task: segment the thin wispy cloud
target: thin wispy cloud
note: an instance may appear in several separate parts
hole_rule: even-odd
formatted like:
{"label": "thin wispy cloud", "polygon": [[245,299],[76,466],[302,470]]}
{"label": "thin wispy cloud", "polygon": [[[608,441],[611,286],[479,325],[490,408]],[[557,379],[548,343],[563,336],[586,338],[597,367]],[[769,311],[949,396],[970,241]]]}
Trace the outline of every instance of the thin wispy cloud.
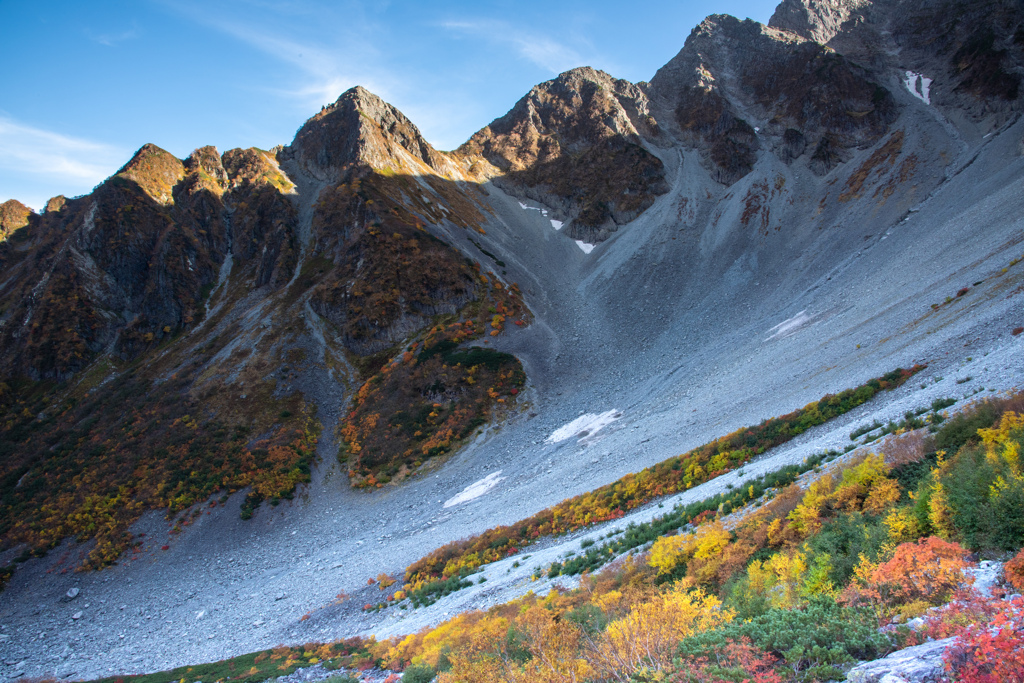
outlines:
{"label": "thin wispy cloud", "polygon": [[517,27],[507,22],[492,20],[474,20],[472,21],[447,21],[440,24],[442,28],[492,42],[509,46],[522,58],[545,70],[555,74],[584,65],[584,58],[574,49],[566,44],[532,30]]}
{"label": "thin wispy cloud", "polygon": [[0,168],[47,176],[68,181],[78,185],[85,183],[96,184],[115,171],[127,159],[126,150],[105,144],[68,136],[23,124],[0,114]]}
{"label": "thin wispy cloud", "polygon": [[238,20],[239,13],[226,14],[195,3],[165,2],[167,6],[196,22],[223,33],[279,61],[295,68],[301,75],[296,85],[289,87],[266,85],[260,86],[270,93],[294,101],[304,109],[332,102],[344,91],[359,83],[383,96],[388,90],[388,79],[374,64],[379,54],[370,36],[370,27],[349,17],[349,21],[340,24],[344,29],[331,31],[328,38],[314,35],[316,27],[330,22],[323,20],[311,29],[308,21],[300,28],[291,29],[284,20],[289,16],[302,15],[302,2],[280,8],[259,3],[249,5],[276,14],[270,10],[280,9],[288,11],[277,13],[283,23],[274,23],[274,16],[264,16],[249,20]]}
{"label": "thin wispy cloud", "polygon": [[124,31],[117,33],[98,33],[86,28],[85,35],[92,41],[109,47],[113,47],[120,43],[140,37],[141,33],[138,27],[133,24],[133,27]]}

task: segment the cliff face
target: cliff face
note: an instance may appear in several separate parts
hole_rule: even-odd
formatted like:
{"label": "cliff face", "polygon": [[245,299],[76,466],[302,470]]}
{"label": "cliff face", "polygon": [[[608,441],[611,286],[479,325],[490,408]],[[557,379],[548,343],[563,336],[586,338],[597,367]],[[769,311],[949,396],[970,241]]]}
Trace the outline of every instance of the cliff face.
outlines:
{"label": "cliff face", "polygon": [[154,145],[146,145],[118,172],[89,195],[69,201],[42,214],[19,244],[6,247],[0,255],[5,267],[19,274],[0,289],[4,307],[0,337],[7,352],[6,373],[19,372],[36,379],[66,379],[88,364],[98,353],[108,351],[123,359],[132,359],[195,324],[202,316],[203,302],[234,242],[240,245],[237,255],[243,264],[260,257],[254,265],[256,286],[269,283],[278,267],[295,255],[286,247],[295,224],[295,210],[275,183],[266,154],[251,149],[227,152],[228,171],[214,147],[200,148],[183,162]]}
{"label": "cliff face", "polygon": [[458,154],[476,163],[482,177],[494,177],[498,185],[557,207],[562,215],[573,219],[569,229],[570,236],[590,242],[599,242],[651,205],[655,197],[666,191],[662,161],[642,145],[641,137],[657,137],[660,131],[650,113],[648,99],[640,87],[591,68],[578,68],[533,88],[509,113],[482,129],[458,150]]}
{"label": "cliff face", "polygon": [[873,0],[783,0],[773,16],[769,25],[824,44],[878,74],[911,71],[930,80],[930,99],[935,105],[961,111],[975,121],[991,120],[999,125],[1020,111],[1021,78],[1024,71],[1024,8],[1013,0]]}
{"label": "cliff face", "polygon": [[799,160],[821,176],[849,156],[848,150],[872,144],[883,136],[898,114],[891,92],[870,78],[864,69],[822,45],[789,32],[726,16],[711,16],[692,32],[680,53],[656,74],[650,85],[651,96],[674,113],[674,133],[683,144],[696,148],[714,178],[727,186],[750,172],[760,152],[774,154],[788,164]]}

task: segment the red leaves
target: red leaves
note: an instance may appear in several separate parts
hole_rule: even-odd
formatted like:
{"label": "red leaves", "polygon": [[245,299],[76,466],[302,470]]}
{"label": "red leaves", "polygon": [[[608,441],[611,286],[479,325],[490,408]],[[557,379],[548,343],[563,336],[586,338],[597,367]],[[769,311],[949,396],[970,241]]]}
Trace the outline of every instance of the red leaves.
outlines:
{"label": "red leaves", "polygon": [[1001,608],[988,624],[974,623],[962,628],[955,645],[947,651],[944,657],[947,669],[956,680],[971,683],[1001,683],[1013,681],[1019,682],[1024,681],[1024,617],[1021,613],[1024,608],[1024,599],[1019,597],[1011,601],[1001,601]]}

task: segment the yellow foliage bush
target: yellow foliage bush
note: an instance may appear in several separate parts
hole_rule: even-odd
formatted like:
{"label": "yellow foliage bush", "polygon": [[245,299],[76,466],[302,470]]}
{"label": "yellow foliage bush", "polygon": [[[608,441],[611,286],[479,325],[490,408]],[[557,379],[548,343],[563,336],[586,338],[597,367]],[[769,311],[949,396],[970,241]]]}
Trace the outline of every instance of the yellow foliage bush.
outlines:
{"label": "yellow foliage bush", "polygon": [[610,623],[591,655],[594,667],[602,677],[622,677],[645,667],[661,668],[670,662],[681,639],[702,632],[712,630],[730,621],[734,615],[732,611],[722,608],[720,599],[701,590],[688,591],[682,584],[678,584],[671,591],[634,606],[627,615]]}

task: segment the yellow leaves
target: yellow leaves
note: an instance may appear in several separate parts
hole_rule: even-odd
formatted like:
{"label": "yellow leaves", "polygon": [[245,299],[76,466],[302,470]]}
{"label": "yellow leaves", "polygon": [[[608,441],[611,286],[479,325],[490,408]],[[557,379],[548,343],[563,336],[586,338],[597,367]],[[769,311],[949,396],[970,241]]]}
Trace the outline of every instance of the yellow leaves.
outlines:
{"label": "yellow leaves", "polygon": [[992,461],[997,463],[1001,460],[1012,468],[1017,473],[1021,472],[1020,456],[1021,440],[1024,435],[1024,415],[1011,411],[1007,411],[1002,415],[999,425],[989,429],[979,429],[978,433],[986,450],[986,456]]}
{"label": "yellow leaves", "polygon": [[929,511],[928,515],[931,526],[937,531],[939,536],[946,539],[951,538],[955,531],[953,513],[948,501],[948,497],[944,487],[940,481],[936,480],[928,504]]}
{"label": "yellow leaves", "polygon": [[811,483],[801,502],[788,516],[795,530],[803,534],[808,535],[818,530],[821,524],[819,518],[821,509],[829,499],[834,487],[834,478],[830,475],[826,475]]}
{"label": "yellow leaves", "polygon": [[719,520],[702,526],[694,533],[682,535],[663,537],[657,539],[651,549],[648,564],[658,570],[659,575],[671,573],[675,567],[682,563],[692,560],[709,560],[718,557],[731,540],[731,534]]}
{"label": "yellow leaves", "polygon": [[649,555],[648,564],[656,569],[659,575],[670,574],[684,557],[684,549],[687,544],[687,538],[681,535],[659,537],[652,546]]}
{"label": "yellow leaves", "polygon": [[864,460],[855,466],[843,470],[843,476],[840,487],[859,484],[869,487],[877,480],[886,476],[890,468],[885,464],[883,454],[869,454]]}
{"label": "yellow leaves", "polygon": [[888,531],[888,537],[890,542],[897,544],[909,541],[917,538],[920,534],[919,524],[911,508],[893,508],[884,518],[883,522]]}
{"label": "yellow leaves", "polygon": [[732,537],[721,521],[716,521],[700,527],[696,533],[694,540],[693,558],[698,559],[709,559],[718,555],[728,544]]}
{"label": "yellow leaves", "polygon": [[801,589],[807,567],[805,555],[797,550],[789,553],[776,553],[763,562],[753,561],[748,568],[748,575],[750,590],[765,597],[773,607],[786,609],[794,607],[802,596]]}
{"label": "yellow leaves", "polygon": [[660,668],[669,663],[680,640],[693,634],[712,630],[730,621],[735,613],[723,608],[719,599],[700,590],[688,591],[678,585],[671,590],[633,607],[627,615],[610,623],[596,649],[594,663],[599,672],[605,676],[634,672],[644,667]]}
{"label": "yellow leaves", "polygon": [[883,478],[875,482],[871,488],[865,501],[863,507],[864,512],[872,514],[878,514],[898,502],[901,494],[898,483],[893,479]]}

